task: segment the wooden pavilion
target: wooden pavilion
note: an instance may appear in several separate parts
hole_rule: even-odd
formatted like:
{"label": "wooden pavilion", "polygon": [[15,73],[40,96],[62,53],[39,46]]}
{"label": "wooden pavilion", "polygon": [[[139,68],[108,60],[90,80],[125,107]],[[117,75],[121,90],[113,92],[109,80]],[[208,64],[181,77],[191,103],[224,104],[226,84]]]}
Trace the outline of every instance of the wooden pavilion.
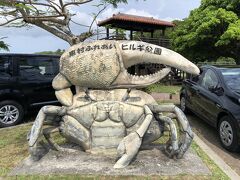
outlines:
{"label": "wooden pavilion", "polygon": [[[116,14],[113,14],[113,16],[109,18],[102,21],[98,22],[98,26],[102,26],[106,28],[106,38],[104,39],[118,39],[118,28],[125,30],[129,30],[130,32],[130,40],[133,40],[133,33],[136,32],[140,32],[140,36],[138,40],[151,43],[153,44],[160,45],[165,47],[169,45],[169,39],[165,38],[164,39],[165,31],[167,28],[171,28],[175,26],[172,22],[162,21],[164,20],[155,19],[152,17],[147,17],[132,15],[120,13]],[[161,31],[161,37],[155,38],[154,37],[154,33],[157,29]],[[114,36],[110,36],[110,28],[116,28],[116,35]],[[144,37],[144,32],[148,32],[151,33],[151,37]]]}

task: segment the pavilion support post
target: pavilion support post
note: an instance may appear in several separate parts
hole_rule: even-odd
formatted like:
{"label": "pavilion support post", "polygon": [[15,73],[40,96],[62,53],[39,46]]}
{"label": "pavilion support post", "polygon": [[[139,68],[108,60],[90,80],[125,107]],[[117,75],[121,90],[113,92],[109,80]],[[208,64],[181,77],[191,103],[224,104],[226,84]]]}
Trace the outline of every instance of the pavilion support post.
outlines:
{"label": "pavilion support post", "polygon": [[151,37],[152,39],[154,35],[154,31],[151,31]]}
{"label": "pavilion support post", "polygon": [[162,36],[165,36],[165,32],[166,28],[162,29]]}
{"label": "pavilion support post", "polygon": [[134,31],[130,30],[130,40],[133,40],[133,32]]}
{"label": "pavilion support post", "polygon": [[109,38],[109,28],[106,28],[106,36],[108,40]]}
{"label": "pavilion support post", "polygon": [[116,38],[118,38],[119,34],[118,27],[116,30]]}

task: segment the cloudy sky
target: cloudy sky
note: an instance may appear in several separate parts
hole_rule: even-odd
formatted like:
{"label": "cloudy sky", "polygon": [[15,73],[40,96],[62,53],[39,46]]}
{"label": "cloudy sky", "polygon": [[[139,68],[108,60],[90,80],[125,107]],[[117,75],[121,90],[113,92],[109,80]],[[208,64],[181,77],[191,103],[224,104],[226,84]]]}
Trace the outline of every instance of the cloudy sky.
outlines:
{"label": "cloudy sky", "polygon": [[[115,10],[111,5],[99,16],[98,20],[102,20],[112,16],[112,14],[120,12],[125,13],[136,15],[152,17],[164,20],[171,21],[175,19],[181,19],[185,18],[189,15],[190,11],[200,6],[200,0],[145,0],[147,1],[139,0],[138,1],[132,0],[128,0],[129,4],[120,4]],[[0,27],[0,37],[8,37],[4,41],[10,45],[10,52],[15,53],[31,53],[43,51],[54,51],[58,49],[65,49],[69,47],[68,43],[41,29],[36,27],[26,28],[12,28]],[[76,15],[73,20],[81,24],[88,25],[91,23],[92,13],[99,11],[94,5],[99,1],[95,0],[93,3],[89,3],[81,6],[77,8],[72,8],[71,11],[77,14]],[[81,26],[74,25],[72,28],[74,33],[79,34],[87,30],[87,29]]]}

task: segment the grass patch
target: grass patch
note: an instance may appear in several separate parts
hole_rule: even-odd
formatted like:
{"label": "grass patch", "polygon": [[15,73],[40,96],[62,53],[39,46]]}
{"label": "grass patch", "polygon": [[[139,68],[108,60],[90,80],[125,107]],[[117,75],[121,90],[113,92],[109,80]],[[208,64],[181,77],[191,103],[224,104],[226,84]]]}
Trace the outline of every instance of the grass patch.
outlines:
{"label": "grass patch", "polygon": [[[117,179],[115,180],[122,179],[147,179],[145,180],[152,179],[187,179],[185,180],[191,179],[195,179],[199,180],[206,179],[223,179],[221,180],[229,179],[213,161],[207,156],[195,142],[192,143],[192,148],[198,155],[202,160],[208,167],[213,174],[209,176],[195,176],[187,174],[181,174],[177,176],[115,176],[93,175],[79,175],[75,174],[63,175],[57,174],[59,175],[48,175],[42,176],[38,175],[18,176],[8,177],[7,175],[10,171],[15,166],[28,156],[27,143],[26,136],[32,125],[32,123],[28,123],[20,126],[17,126],[13,128],[0,129],[0,134],[1,138],[0,143],[0,180],[2,176],[8,179],[44,179],[42,180],[49,179],[84,179],[89,180],[94,179]],[[168,139],[170,133],[165,133],[164,136],[159,139],[156,143],[165,143]],[[63,143],[64,140],[55,135],[58,143]]]}
{"label": "grass patch", "polygon": [[215,164],[201,148],[193,141],[193,143],[191,145],[192,148],[202,160],[207,166],[210,170],[212,172],[211,179],[216,180],[229,180],[230,178]]}
{"label": "grass patch", "polygon": [[164,85],[157,83],[155,84],[153,84],[145,88],[144,91],[148,93],[156,92],[159,93],[163,93],[178,94],[180,92],[181,86],[170,86]]}
{"label": "grass patch", "polygon": [[1,136],[0,145],[0,176],[5,176],[9,171],[26,157],[27,157],[28,151],[28,147],[26,138],[27,134],[30,129],[32,125],[32,123],[29,123],[11,128],[0,129],[0,138]]}
{"label": "grass patch", "polygon": [[[0,129],[0,138],[1,136],[0,145],[0,177],[2,176],[6,176],[9,171],[18,164],[25,158],[28,156],[28,152],[27,135],[32,126],[32,123],[27,123],[21,125],[10,128]],[[60,145],[65,143],[66,141],[67,140],[58,134],[60,133],[56,133],[52,135],[56,143],[60,144]]]}

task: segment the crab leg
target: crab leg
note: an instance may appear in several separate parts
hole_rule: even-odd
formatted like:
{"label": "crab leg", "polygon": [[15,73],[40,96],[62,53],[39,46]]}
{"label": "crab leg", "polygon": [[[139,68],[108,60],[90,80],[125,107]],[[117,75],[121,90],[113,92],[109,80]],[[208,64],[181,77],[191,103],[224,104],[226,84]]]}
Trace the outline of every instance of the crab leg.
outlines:
{"label": "crab leg", "polygon": [[[188,121],[185,115],[177,106],[173,105],[148,105],[148,107],[153,111],[151,112],[156,113],[160,115],[159,117],[161,121],[161,118],[163,118],[163,122],[165,118],[160,114],[163,112],[171,112],[175,114],[176,114],[178,122],[183,133],[181,134],[179,144],[178,142],[179,149],[176,151],[174,148],[175,145],[174,146],[167,149],[167,151],[171,149],[174,151],[175,151],[176,154],[175,154],[177,158],[182,158],[185,152],[186,152],[190,145],[194,136]],[[174,130],[170,128],[172,134],[176,134],[175,130]],[[174,156],[174,152],[170,152],[170,156]],[[173,141],[172,144],[176,144]],[[169,123],[171,124],[170,121]],[[169,122],[169,119],[168,120]]]}
{"label": "crab leg", "polygon": [[42,130],[44,131],[42,132],[47,141],[51,146],[54,150],[59,151],[72,153],[70,152],[76,152],[75,150],[67,148],[64,148],[60,146],[56,143],[53,140],[51,136],[51,134],[55,133],[60,132],[59,129],[59,127],[50,127]]}
{"label": "crab leg", "polygon": [[166,116],[164,116],[160,114],[159,117],[159,119],[168,124],[170,128],[171,136],[170,143],[169,141],[170,145],[170,146],[167,147],[167,152],[171,152],[168,154],[171,158],[172,157],[175,155],[176,151],[178,151],[179,147],[178,145],[177,132],[176,126],[172,120],[172,119]]}
{"label": "crab leg", "polygon": [[44,129],[43,130],[43,134],[46,139],[48,142],[55,150],[60,151],[61,149],[61,147],[56,143],[52,140],[50,134],[54,133],[59,132],[59,128],[57,127],[52,127]]}
{"label": "crab leg", "polygon": [[28,138],[29,150],[33,160],[39,160],[41,155],[39,151],[38,153],[38,142],[39,138],[42,134],[42,129],[44,121],[47,120],[47,115],[56,115],[61,116],[65,114],[66,112],[66,108],[62,107],[54,106],[45,106],[41,108],[38,114],[28,135],[27,140]]}
{"label": "crab leg", "polygon": [[124,138],[120,143],[117,149],[118,155],[120,158],[116,163],[114,166],[114,168],[123,168],[127,166],[132,160],[137,153],[141,145],[142,141],[142,139],[150,124],[152,120],[153,116],[153,114],[146,104],[144,107],[145,113],[146,115],[144,120],[140,127],[138,128],[136,132],[131,133]]}

